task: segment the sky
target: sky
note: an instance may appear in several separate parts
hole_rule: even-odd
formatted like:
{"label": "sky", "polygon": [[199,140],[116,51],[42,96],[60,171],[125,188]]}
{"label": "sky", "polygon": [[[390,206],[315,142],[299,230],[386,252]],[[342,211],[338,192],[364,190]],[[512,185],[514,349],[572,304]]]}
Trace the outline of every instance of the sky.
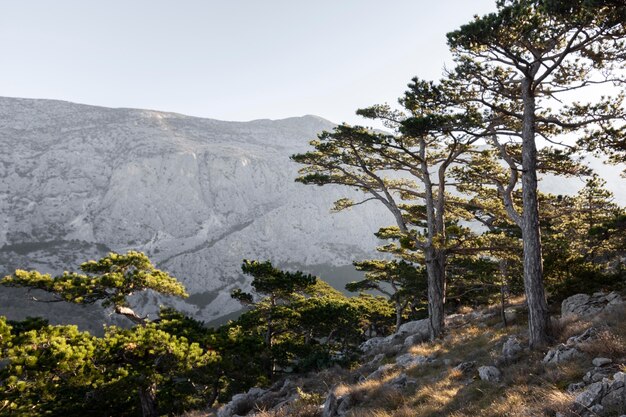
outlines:
{"label": "sky", "polygon": [[0,96],[57,99],[99,106],[145,108],[224,120],[276,119],[313,114],[335,122],[365,123],[353,113],[356,109],[379,103],[395,103],[413,76],[437,80],[450,59],[445,34],[471,19],[494,10],[495,0],[389,0],[385,2],[370,0],[221,0],[106,0],[0,0]]}

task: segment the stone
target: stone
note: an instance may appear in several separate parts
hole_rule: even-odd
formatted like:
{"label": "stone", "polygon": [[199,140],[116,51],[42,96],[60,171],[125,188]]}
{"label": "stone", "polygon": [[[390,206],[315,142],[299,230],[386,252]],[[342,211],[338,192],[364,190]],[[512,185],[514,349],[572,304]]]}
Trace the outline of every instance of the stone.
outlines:
{"label": "stone", "polygon": [[607,358],[597,357],[599,358],[595,358],[592,360],[592,364],[596,367],[601,367],[612,363],[613,362],[611,359]]}
{"label": "stone", "polygon": [[407,348],[425,341],[424,336],[421,334],[415,334],[407,337],[404,342],[404,347]]}
{"label": "stone", "polygon": [[255,403],[258,398],[268,391],[255,387],[250,389],[247,393],[242,393],[234,395],[231,399],[231,401],[220,408],[217,413],[217,417],[233,417],[237,415],[245,415],[254,408]]}
{"label": "stone", "polygon": [[417,380],[413,378],[409,378],[405,373],[401,373],[398,377],[394,378],[385,385],[388,385],[398,389],[403,389],[409,386],[416,386],[417,384]]}
{"label": "stone", "polygon": [[500,370],[494,366],[482,366],[478,368],[479,376],[481,380],[491,382],[499,382],[502,374]]}
{"label": "stone", "polygon": [[396,334],[425,334],[429,335],[429,319],[421,319],[423,320],[410,321],[403,324],[397,329]]}
{"label": "stone", "polygon": [[385,343],[385,338],[383,337],[376,337],[369,339],[362,343],[359,347],[362,352],[366,354],[378,348]]}
{"label": "stone", "polygon": [[377,354],[369,363],[368,361],[368,365],[375,365],[379,363],[384,359],[385,355],[383,353],[379,353],[381,354]]}
{"label": "stone", "polygon": [[409,368],[424,364],[430,361],[427,357],[421,355],[415,356],[409,353],[396,357],[396,363],[399,367],[404,368]]}
{"label": "stone", "polygon": [[600,381],[601,382],[596,382],[590,385],[583,391],[578,394],[575,398],[575,402],[584,408],[587,409],[596,404],[600,401],[603,395],[605,387],[604,382]]}
{"label": "stone", "polygon": [[570,347],[564,344],[560,344],[554,348],[549,350],[542,362],[545,364],[557,364],[571,360],[578,357],[582,356],[582,354],[579,350],[574,347]]}
{"label": "stone", "polygon": [[381,366],[375,371],[366,377],[366,380],[377,379],[378,379],[384,376],[385,374],[394,369],[394,365],[392,364],[386,364]]}
{"label": "stone", "polygon": [[613,371],[609,368],[594,368],[586,373],[584,377],[583,376],[583,381],[588,384],[601,381],[605,378],[609,377]]}
{"label": "stone", "polygon": [[475,369],[476,364],[477,363],[473,361],[469,361],[467,362],[463,362],[458,365],[453,369],[459,371],[463,374],[466,375],[470,373]]}
{"label": "stone", "polygon": [[569,384],[569,386],[567,388],[567,392],[572,393],[579,391],[585,388],[587,384],[584,382],[577,382],[579,383],[575,383]]}
{"label": "stone", "polygon": [[519,354],[523,351],[523,347],[519,341],[515,336],[510,336],[507,340],[503,345],[502,351],[502,355],[506,361],[512,361],[518,358]]}
{"label": "stone", "polygon": [[583,317],[588,317],[596,315],[605,310],[613,308],[624,303],[620,295],[616,292],[606,293],[599,292],[593,294],[590,296],[586,294],[577,294],[567,298],[562,302],[561,311],[562,317],[574,316]]}
{"label": "stone", "polygon": [[591,327],[581,334],[577,336],[573,336],[568,339],[566,343],[567,346],[572,346],[586,342],[594,339],[597,335],[597,331],[595,328]]}

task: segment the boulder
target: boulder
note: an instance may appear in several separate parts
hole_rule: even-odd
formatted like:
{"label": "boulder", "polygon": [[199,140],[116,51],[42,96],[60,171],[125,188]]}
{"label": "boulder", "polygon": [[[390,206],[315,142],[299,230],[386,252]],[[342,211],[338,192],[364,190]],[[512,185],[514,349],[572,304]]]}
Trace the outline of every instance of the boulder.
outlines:
{"label": "boulder", "polygon": [[[600,381],[593,382],[575,396],[575,403],[572,411],[578,415],[583,417],[617,415],[617,411],[626,409],[626,393],[625,378],[626,374],[623,372],[618,372],[613,375],[613,378],[604,378]],[[604,370],[607,368],[596,368]]]}
{"label": "boulder", "polygon": [[429,328],[429,319],[423,319],[421,320],[411,321],[403,324],[397,329],[396,334],[410,334],[412,335],[417,334],[421,334],[429,337],[430,333]]}
{"label": "boulder", "polygon": [[605,378],[609,377],[614,371],[609,368],[603,368],[597,367],[587,372],[583,378],[583,382],[589,384],[601,381]]}
{"label": "boulder", "polygon": [[364,342],[359,346],[360,350],[366,354],[367,354],[373,351],[378,348],[382,345],[385,344],[385,338],[383,337],[375,337],[370,339],[369,339]]}
{"label": "boulder", "polygon": [[503,358],[508,362],[512,361],[518,358],[519,354],[523,351],[523,347],[519,341],[515,336],[510,336],[504,344],[503,343],[502,354]]}
{"label": "boulder", "polygon": [[599,358],[595,358],[592,360],[592,364],[596,367],[600,367],[611,364],[612,362],[612,360],[608,358],[597,357]]}
{"label": "boulder", "polygon": [[458,365],[453,369],[461,372],[461,373],[465,375],[470,374],[475,368],[476,364],[477,363],[473,361],[469,361],[467,362],[463,362]]}
{"label": "boulder", "polygon": [[398,377],[394,378],[386,384],[394,388],[399,389],[403,389],[410,386],[417,386],[417,380],[413,378],[409,378],[405,373],[401,373]]}
{"label": "boulder", "polygon": [[351,395],[349,394],[342,396],[337,396],[334,392],[334,390],[331,390],[326,399],[324,403],[323,408],[322,417],[339,417],[345,415],[347,411],[353,404],[353,400]]}
{"label": "boulder", "polygon": [[375,371],[366,377],[366,380],[377,379],[381,378],[382,377],[389,372],[394,369],[394,365],[392,364],[386,364],[381,366]]}
{"label": "boulder", "polygon": [[560,344],[549,350],[543,360],[543,364],[558,364],[579,357],[583,355],[577,347],[578,345],[591,340],[597,336],[597,330],[592,327],[579,335],[570,337],[565,344]]}
{"label": "boulder", "polygon": [[542,362],[545,364],[557,364],[571,360],[578,357],[582,356],[582,354],[579,350],[572,346],[568,346],[565,344],[560,344],[554,348],[549,350]]}
{"label": "boulder", "polygon": [[570,346],[574,346],[594,339],[597,335],[597,331],[595,328],[591,327],[581,334],[577,336],[573,336],[568,339],[566,343],[566,345]]}
{"label": "boulder", "polygon": [[407,337],[404,341],[404,347],[407,348],[425,341],[424,336],[421,334],[415,334]]}
{"label": "boulder", "polygon": [[482,366],[478,368],[479,376],[481,380],[491,382],[499,382],[501,378],[501,371],[497,368],[493,366]]}
{"label": "boulder", "polygon": [[591,317],[605,310],[610,309],[617,305],[621,305],[623,301],[620,295],[616,292],[612,292],[608,294],[600,292],[592,295],[582,294],[577,294],[567,298],[562,302],[561,311],[562,317],[574,316],[583,317]]}
{"label": "boulder", "polygon": [[231,399],[231,401],[220,408],[217,413],[217,417],[232,417],[238,415],[245,415],[253,409],[258,398],[268,391],[256,387],[251,389],[246,393],[235,394]]}
{"label": "boulder", "polygon": [[430,361],[427,357],[420,355],[415,356],[409,353],[396,357],[396,363],[399,367],[404,368],[409,368],[424,364]]}
{"label": "boulder", "polygon": [[583,391],[576,395],[575,400],[576,404],[580,406],[584,409],[588,409],[592,406],[598,403],[602,398],[606,387],[604,382],[600,381],[590,385]]}

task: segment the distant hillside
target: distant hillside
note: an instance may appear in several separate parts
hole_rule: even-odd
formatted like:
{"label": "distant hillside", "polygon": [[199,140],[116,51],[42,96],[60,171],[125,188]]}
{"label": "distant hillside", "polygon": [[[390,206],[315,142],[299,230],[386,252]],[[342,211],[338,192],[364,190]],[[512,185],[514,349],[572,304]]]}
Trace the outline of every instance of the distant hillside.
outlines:
{"label": "distant hillside", "polygon": [[[350,261],[372,255],[378,242],[372,233],[391,220],[379,206],[359,207],[348,213],[329,215],[329,207],[346,191],[304,186],[293,181],[298,167],[288,159],[290,155],[305,149],[318,132],[334,127],[332,123],[314,116],[245,122],[227,122],[145,110],[104,108],[47,100],[0,98],[0,273],[7,273],[16,268],[33,268],[53,272],[74,268],[81,262],[110,250],[125,251],[132,248],[144,251],[163,269],[169,271],[184,282],[192,296],[177,307],[207,321],[235,312],[240,306],[228,296],[232,285],[244,281],[239,267],[243,258],[271,259],[276,264],[304,268],[316,273],[324,272],[327,279],[340,285],[350,279]],[[24,298],[5,288],[0,290],[0,313],[17,317],[37,312],[42,306],[34,304],[24,308]]]}

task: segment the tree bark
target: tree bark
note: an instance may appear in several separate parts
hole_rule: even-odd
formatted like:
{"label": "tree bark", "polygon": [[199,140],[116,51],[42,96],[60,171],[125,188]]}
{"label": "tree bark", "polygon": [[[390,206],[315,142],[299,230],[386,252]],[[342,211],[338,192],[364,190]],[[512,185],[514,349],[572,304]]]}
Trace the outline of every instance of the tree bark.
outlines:
{"label": "tree bark", "polygon": [[546,345],[550,338],[549,314],[545,294],[543,279],[542,250],[540,234],[537,185],[537,151],[535,139],[535,99],[532,89],[532,81],[525,77],[522,82],[522,95],[524,107],[522,133],[522,197],[523,203],[522,224],[524,280],[525,291],[529,312],[529,342],[531,349]]}
{"label": "tree bark", "polygon": [[402,314],[404,309],[402,303],[398,301],[396,301],[395,305],[396,319],[395,323],[396,333],[402,323]]}
{"label": "tree bark", "polygon": [[426,209],[426,217],[428,236],[424,251],[428,283],[428,304],[430,339],[435,340],[443,334],[445,323],[445,314],[444,310],[445,298],[445,266],[446,258],[444,249],[439,247],[442,243],[437,240],[443,240],[443,206],[442,184],[440,179],[440,188],[438,198],[436,203],[428,165],[426,161],[426,142],[421,138],[420,143],[420,150],[422,179],[424,186],[424,198]]}
{"label": "tree bark", "polygon": [[157,405],[156,400],[156,385],[152,384],[147,387],[142,387],[138,388],[138,392],[140,400],[142,412],[142,417],[158,417]]}
{"label": "tree bark", "polygon": [[435,340],[443,334],[445,323],[445,312],[444,308],[445,302],[445,255],[439,250],[431,247],[426,249],[426,267],[428,282],[428,303],[429,321],[430,339]]}

